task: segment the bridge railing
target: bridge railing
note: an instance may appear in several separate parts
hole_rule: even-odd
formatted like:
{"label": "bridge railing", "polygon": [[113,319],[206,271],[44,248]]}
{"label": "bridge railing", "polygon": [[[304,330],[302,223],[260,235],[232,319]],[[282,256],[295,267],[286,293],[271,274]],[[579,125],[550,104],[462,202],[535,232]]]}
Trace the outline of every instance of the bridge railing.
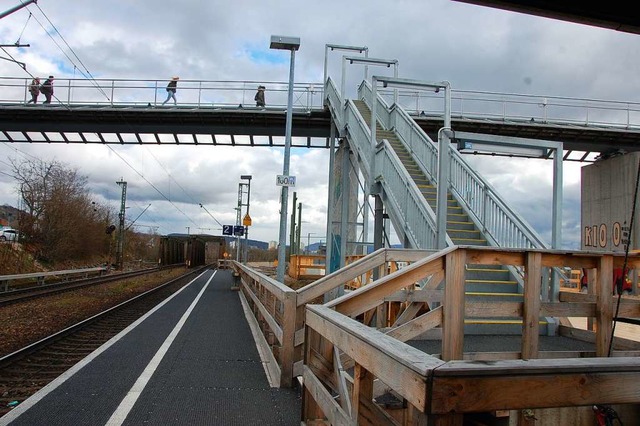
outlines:
{"label": "bridge railing", "polygon": [[[632,128],[640,128],[640,102],[616,101],[588,98],[575,98],[556,96],[521,94],[514,94],[484,91],[455,90],[451,90],[451,112],[453,118],[482,119],[546,123],[550,122],[562,124]],[[398,90],[398,104],[412,116],[440,117],[443,113],[443,105],[442,98],[435,94],[422,91]],[[393,90],[382,89],[377,92],[392,105]]]}
{"label": "bridge railing", "polygon": [[[102,79],[89,80],[56,78],[53,85],[54,89],[53,105],[140,106],[161,105],[167,97],[166,87],[168,80]],[[236,81],[182,80],[178,80],[176,97],[178,105],[198,108],[215,107],[255,107],[256,103],[254,97],[259,85],[266,86],[265,100],[267,109],[274,108],[282,109],[287,107],[288,83],[272,81]],[[30,78],[6,78],[0,78],[0,104],[26,104],[31,98],[28,88],[31,82]],[[294,84],[293,108],[309,110],[322,108],[323,86],[319,83],[298,82]],[[38,105],[45,101],[45,96],[41,93],[38,98]],[[173,105],[172,99],[166,105]]]}

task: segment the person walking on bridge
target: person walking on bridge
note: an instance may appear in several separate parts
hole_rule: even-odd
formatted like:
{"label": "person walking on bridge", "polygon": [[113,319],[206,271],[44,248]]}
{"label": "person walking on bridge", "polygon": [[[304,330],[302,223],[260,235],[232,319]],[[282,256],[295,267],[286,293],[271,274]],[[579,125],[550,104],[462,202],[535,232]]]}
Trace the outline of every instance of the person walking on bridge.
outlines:
{"label": "person walking on bridge", "polygon": [[48,79],[44,82],[40,88],[40,91],[45,95],[46,99],[43,103],[44,104],[49,104],[51,103],[51,99],[54,93],[53,85],[54,77],[55,76],[50,75]]}
{"label": "person walking on bridge", "polygon": [[37,104],[37,99],[40,93],[40,79],[39,77],[35,77],[32,81],[29,87],[29,91],[32,97],[33,98],[26,103],[32,103]]}
{"label": "person walking on bridge", "polygon": [[256,102],[256,107],[260,107],[264,108],[265,106],[265,90],[266,90],[265,86],[260,85],[254,98]]}
{"label": "person walking on bridge", "polygon": [[168,84],[166,88],[167,94],[167,99],[161,104],[163,105],[171,99],[173,99],[174,103],[174,105],[177,105],[177,102],[175,94],[177,90],[177,82],[180,78],[176,76],[174,76]]}

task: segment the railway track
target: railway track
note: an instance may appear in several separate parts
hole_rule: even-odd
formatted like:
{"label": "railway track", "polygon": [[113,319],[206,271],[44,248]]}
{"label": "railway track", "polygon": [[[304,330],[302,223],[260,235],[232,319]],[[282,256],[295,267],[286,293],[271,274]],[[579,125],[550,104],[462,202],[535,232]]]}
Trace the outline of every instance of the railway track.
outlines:
{"label": "railway track", "polygon": [[194,276],[202,271],[205,267],[192,271],[115,306],[17,351],[0,358],[0,417],[63,373],[165,299],[185,285]]}
{"label": "railway track", "polygon": [[161,268],[155,267],[134,271],[76,280],[33,286],[4,292],[0,292],[0,307],[41,297],[48,296],[87,287],[140,276],[157,272],[163,269],[178,267],[184,267],[183,264],[166,266]]}

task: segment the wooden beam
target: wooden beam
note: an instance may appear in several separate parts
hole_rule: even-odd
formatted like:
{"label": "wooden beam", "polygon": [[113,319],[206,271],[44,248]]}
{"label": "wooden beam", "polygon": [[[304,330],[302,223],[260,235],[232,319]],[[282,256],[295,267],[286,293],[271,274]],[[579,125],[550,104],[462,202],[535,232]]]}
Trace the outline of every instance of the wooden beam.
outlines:
{"label": "wooden beam", "polygon": [[[640,402],[640,388],[637,384],[640,379],[640,371],[600,372],[594,370],[572,373],[559,373],[551,369],[545,373],[530,375],[505,371],[494,374],[485,373],[475,376],[466,376],[434,377],[432,386],[433,392],[429,412],[436,414],[475,412],[482,412],[505,409],[544,408],[601,404],[631,404]],[[563,360],[550,360],[555,363]],[[440,373],[438,368],[434,374]]]}
{"label": "wooden beam", "polygon": [[257,295],[254,294],[251,288],[243,284],[243,287],[245,291],[250,297],[256,307],[263,317],[265,321],[269,326],[270,330],[274,333],[279,343],[283,343],[283,330],[267,309],[260,300]]}
{"label": "wooden beam", "polygon": [[298,306],[304,305],[345,283],[350,281],[385,263],[385,249],[380,249],[336,271],[297,290],[297,300]]}
{"label": "wooden beam", "polygon": [[613,312],[612,299],[613,277],[613,258],[609,255],[603,255],[598,262],[598,270],[596,288],[596,352],[598,356],[607,357],[611,340]]}
{"label": "wooden beam", "polygon": [[426,391],[426,374],[429,369],[444,363],[442,361],[373,329],[363,325],[324,306],[316,305],[307,305],[306,319],[307,325],[338,347],[350,357],[421,410],[424,408]]}
{"label": "wooden beam", "polygon": [[400,326],[387,331],[385,334],[398,340],[404,342],[416,337],[431,329],[442,325],[443,308],[440,306]]}
{"label": "wooden beam", "polygon": [[414,319],[416,314],[424,307],[424,303],[410,303],[402,312],[396,319],[395,324],[394,322],[393,327],[396,327],[406,323],[411,320]]}
{"label": "wooden beam", "polygon": [[525,359],[537,358],[538,351],[539,335],[540,308],[541,302],[540,296],[541,286],[541,261],[542,255],[538,252],[527,252],[525,259],[524,301],[522,348],[522,358]]}
{"label": "wooden beam", "polygon": [[351,419],[349,415],[337,404],[330,393],[326,389],[309,368],[305,366],[303,372],[304,386],[306,390],[320,407],[324,414],[332,425],[350,425],[357,426],[357,423]]}
{"label": "wooden beam", "polygon": [[445,266],[445,291],[444,296],[442,326],[443,324],[442,359],[448,361],[463,358],[463,351],[464,322],[465,302],[465,265],[467,261],[466,252],[464,249],[459,249],[446,255]]}
{"label": "wooden beam", "polygon": [[338,298],[324,305],[333,308],[337,311],[349,316],[355,316],[375,307],[381,303],[387,295],[402,288],[409,286],[428,276],[438,272],[443,269],[445,255],[456,248],[452,247],[441,251],[420,261],[414,263],[400,270],[385,276],[366,286]]}

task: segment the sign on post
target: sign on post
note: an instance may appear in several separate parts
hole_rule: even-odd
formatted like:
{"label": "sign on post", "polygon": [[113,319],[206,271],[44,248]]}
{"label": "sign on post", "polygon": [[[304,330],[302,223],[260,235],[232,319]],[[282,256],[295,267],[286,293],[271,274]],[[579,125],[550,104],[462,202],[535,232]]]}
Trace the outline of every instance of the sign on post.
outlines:
{"label": "sign on post", "polygon": [[252,225],[252,220],[249,214],[248,213],[244,216],[243,221],[243,225],[246,227],[248,227]]}
{"label": "sign on post", "polygon": [[280,186],[295,187],[296,177],[294,176],[277,175],[276,184],[278,186]]}
{"label": "sign on post", "polygon": [[222,231],[223,235],[233,235],[234,227],[233,225],[223,225],[223,229]]}
{"label": "sign on post", "polygon": [[234,231],[234,235],[239,236],[243,236],[245,231],[244,226],[240,225],[235,225],[233,231]]}

